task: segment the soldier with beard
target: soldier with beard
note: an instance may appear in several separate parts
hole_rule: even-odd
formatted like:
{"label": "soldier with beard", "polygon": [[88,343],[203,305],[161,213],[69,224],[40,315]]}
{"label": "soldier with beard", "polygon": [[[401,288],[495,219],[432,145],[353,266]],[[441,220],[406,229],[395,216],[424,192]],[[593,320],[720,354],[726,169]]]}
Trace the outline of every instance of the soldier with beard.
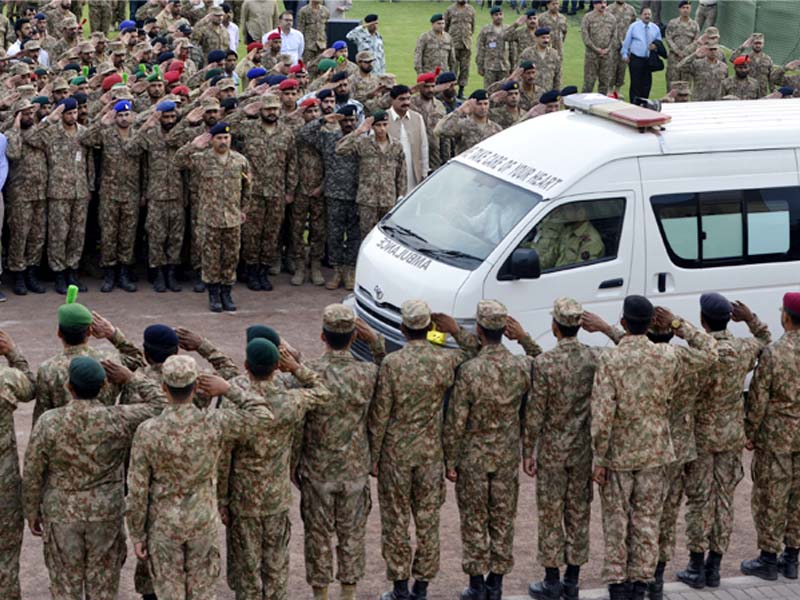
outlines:
{"label": "soldier with beard", "polygon": [[[429,171],[435,171],[446,159],[442,160],[440,149],[440,140],[434,131],[437,124],[447,113],[446,106],[435,96],[437,72],[422,73],[417,79],[417,93],[411,97],[411,109],[421,114],[424,120],[429,148]],[[454,89],[454,85],[443,85],[449,87]]]}
{"label": "soldier with beard", "polygon": [[350,86],[353,98],[362,103],[366,102],[370,97],[371,93],[379,86],[379,78],[373,72],[374,54],[370,51],[363,51],[356,54],[356,63],[358,67],[359,71],[350,77]]}

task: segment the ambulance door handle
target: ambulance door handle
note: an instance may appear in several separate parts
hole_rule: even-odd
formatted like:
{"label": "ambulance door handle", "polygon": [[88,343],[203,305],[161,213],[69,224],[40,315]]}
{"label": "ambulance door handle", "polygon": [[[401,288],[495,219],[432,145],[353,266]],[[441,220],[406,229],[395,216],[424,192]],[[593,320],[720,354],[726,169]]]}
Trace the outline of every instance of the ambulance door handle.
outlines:
{"label": "ambulance door handle", "polygon": [[657,284],[658,292],[662,293],[666,292],[666,283],[667,273],[662,272],[657,274]]}
{"label": "ambulance door handle", "polygon": [[603,281],[599,286],[599,289],[607,289],[611,288],[622,287],[624,283],[623,278],[614,278],[616,279],[611,279]]}

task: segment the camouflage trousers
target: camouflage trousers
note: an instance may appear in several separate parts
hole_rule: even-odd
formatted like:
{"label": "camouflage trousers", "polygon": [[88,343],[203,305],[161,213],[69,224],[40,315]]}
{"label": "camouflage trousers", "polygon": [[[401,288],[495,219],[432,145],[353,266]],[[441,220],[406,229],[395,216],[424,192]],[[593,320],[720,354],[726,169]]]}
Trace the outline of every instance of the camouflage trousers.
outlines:
{"label": "camouflage trousers", "polygon": [[243,248],[242,252],[245,263],[249,265],[266,265],[279,264],[278,242],[283,221],[285,203],[283,198],[276,198],[260,196],[253,196],[245,209],[246,219],[242,227]]}
{"label": "camouflage trousers", "polygon": [[245,517],[232,515],[232,521],[230,526],[229,551],[232,555],[231,559],[235,566],[236,580],[235,591],[237,600],[288,600],[289,544],[292,526],[287,511],[273,515],[258,517]]}
{"label": "camouflage trousers", "polygon": [[49,199],[47,211],[47,246],[49,267],[54,271],[59,272],[68,268],[77,269],[83,252],[88,206],[88,199],[63,200],[59,199]]}
{"label": "camouflage trousers", "polygon": [[[379,464],[378,491],[381,516],[382,544],[382,554],[387,566],[387,578],[391,581],[404,580],[412,576],[417,580],[430,581],[438,573],[440,556],[439,535],[440,508],[444,501],[443,464],[439,462],[415,466],[397,464],[384,458]],[[412,548],[408,529],[412,514],[414,519],[417,547],[412,559]]]}
{"label": "camouflage trousers", "polygon": [[621,90],[625,83],[625,77],[628,66],[622,59],[619,47],[609,52],[612,54],[610,72],[611,70],[610,84],[610,88]]}
{"label": "camouflage trousers", "polygon": [[114,9],[111,2],[106,0],[104,1],[95,1],[89,3],[89,19],[92,32],[102,32],[106,33],[110,30],[112,22]]}
{"label": "camouflage trousers", "polygon": [[190,241],[190,264],[193,270],[200,270],[202,261],[202,251],[204,241],[202,227],[199,217],[199,209],[196,203],[196,194],[190,197],[189,223]]}
{"label": "camouflage trousers", "polygon": [[737,485],[742,479],[744,474],[740,450],[715,453],[709,453],[698,448],[696,459],[687,465],[685,491],[687,499],[686,522],[686,530],[689,552],[704,552],[709,549],[720,554],[725,554],[729,544],[734,521],[733,495]]}
{"label": "camouflage trousers", "polygon": [[325,250],[326,228],[325,203],[324,196],[314,197],[297,193],[293,202],[289,207],[291,211],[292,241],[294,256],[298,264],[304,264],[306,243],[304,239],[305,230],[308,223],[308,239],[309,257],[311,261],[323,259]]}
{"label": "camouflage trousers", "polygon": [[593,51],[587,49],[585,53],[584,66],[584,79],[582,93],[593,93],[595,84],[597,81],[597,93],[605,94],[609,91],[612,75],[613,57],[611,51],[603,57]]}
{"label": "camouflage trousers", "polygon": [[[23,535],[24,524],[21,504],[18,498],[15,502],[5,503],[0,511],[0,590],[3,590],[3,598],[9,600],[20,600],[21,596],[19,578],[19,564]],[[5,501],[5,493],[0,496]],[[15,492],[19,493],[18,487]]]}
{"label": "camouflage trousers", "polygon": [[485,70],[483,75],[484,83],[484,89],[488,89],[491,85],[506,78],[508,74],[506,70],[489,70]]}
{"label": "camouflage trousers", "polygon": [[171,200],[167,201],[148,201],[147,214],[145,222],[145,228],[148,240],[148,254],[149,266],[153,268],[162,267],[166,265],[176,265],[181,263],[181,251],[183,243],[185,230],[185,211],[181,200]]}
{"label": "camouflage trousers", "polygon": [[153,587],[158,598],[173,600],[217,600],[216,586],[220,571],[220,555],[217,545],[217,532],[214,530],[184,542],[179,542],[154,532],[149,535],[147,543],[150,570],[153,580]]}
{"label": "camouflage trousers", "polygon": [[126,540],[123,518],[111,521],[54,523],[45,521],[44,536],[44,559],[49,572],[51,594],[54,600],[72,600],[84,597],[101,600],[112,600],[117,597],[119,584],[120,572],[126,558]]}
{"label": "camouflage trousers", "polygon": [[240,227],[219,228],[205,226],[202,253],[202,282],[213,284],[232,285],[236,282],[236,271],[239,259],[241,231]]}
{"label": "camouflage trousers", "polygon": [[679,461],[668,464],[664,469],[664,488],[663,507],[659,527],[659,562],[669,563],[673,556],[676,542],[676,530],[680,507],[683,499],[685,484],[686,463]]}
{"label": "camouflage trousers", "polygon": [[393,207],[379,207],[358,205],[358,211],[359,227],[361,236],[361,240],[364,240],[369,233],[377,224]]}
{"label": "camouflage trousers", "polygon": [[470,68],[471,54],[472,56],[471,48],[459,48],[455,50],[455,71],[457,78],[457,84],[461,87],[466,87],[468,84]]}
{"label": "camouflage trousers", "polygon": [[506,574],[512,570],[514,563],[513,555],[514,523],[516,515],[519,486],[518,473],[520,468],[515,464],[499,468],[493,472],[470,466],[462,466],[458,468],[458,478],[456,484],[456,493],[461,525],[462,551],[462,570],[469,575],[480,575],[490,572]]}
{"label": "camouflage trousers", "polygon": [[717,14],[717,4],[705,6],[707,5],[698,4],[696,19],[701,34],[706,28],[715,26]]}
{"label": "camouflage trousers", "polygon": [[333,559],[331,544],[334,533],[337,541],[336,550],[337,573],[335,578],[342,583],[354,584],[363,578],[365,570],[365,543],[367,519],[371,509],[371,497],[368,476],[352,480],[327,482],[310,480],[306,477],[301,478],[301,514],[305,530],[304,545],[307,583],[313,587],[324,587],[333,582]]}
{"label": "camouflage trousers", "polygon": [[100,262],[102,267],[111,267],[119,265],[131,265],[134,261],[134,245],[136,236],[139,210],[138,201],[120,201],[101,197],[98,214],[101,233],[101,257]]}
{"label": "camouflage trousers", "polygon": [[7,204],[9,234],[8,247],[8,267],[10,271],[20,272],[29,267],[37,266],[41,263],[46,237],[46,200],[34,200],[32,201],[21,201]]}
{"label": "camouflage trousers", "polygon": [[636,471],[617,471],[607,470],[607,481],[601,489],[602,518],[605,548],[603,579],[607,584],[622,583],[626,581],[643,582],[652,580],[658,558],[659,521],[661,516],[665,470],[661,467]]}
{"label": "camouflage trousers", "polygon": [[329,257],[333,265],[338,266],[343,265],[352,266],[356,265],[356,259],[361,240],[358,211],[354,200],[345,200],[334,198],[327,198],[327,237]]}
{"label": "camouflage trousers", "polygon": [[800,453],[776,454],[765,450],[755,449],[751,469],[753,485],[751,500],[751,509],[756,530],[759,549],[769,552],[781,553],[784,546],[795,548],[800,547],[800,515],[797,510],[800,505]]}
{"label": "camouflage trousers", "polygon": [[590,460],[570,466],[555,466],[539,467],[536,476],[536,489],[538,516],[538,562],[546,567],[557,568],[565,564],[582,565],[589,561],[589,531],[591,504],[593,498],[592,475],[592,464]]}
{"label": "camouflage trousers", "polygon": [[673,53],[669,53],[666,68],[666,76],[667,92],[669,92],[671,83],[675,81],[687,80],[688,75],[678,68],[681,58]]}

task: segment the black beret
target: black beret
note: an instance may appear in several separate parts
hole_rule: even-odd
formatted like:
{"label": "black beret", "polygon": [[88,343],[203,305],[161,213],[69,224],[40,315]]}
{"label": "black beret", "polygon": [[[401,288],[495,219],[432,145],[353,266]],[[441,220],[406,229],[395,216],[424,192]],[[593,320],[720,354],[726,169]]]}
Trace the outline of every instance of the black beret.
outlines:
{"label": "black beret", "polygon": [[637,295],[632,295],[625,298],[623,306],[623,316],[629,320],[639,322],[647,322],[653,319],[654,308],[651,302],[643,296]]}
{"label": "black beret", "polygon": [[274,367],[278,362],[280,358],[279,352],[276,346],[271,342],[263,338],[256,338],[248,343],[246,349],[246,356],[248,364],[252,367],[258,367],[270,369]]}
{"label": "black beret", "polygon": [[683,6],[688,5],[690,4],[690,0],[680,0],[678,4],[678,8],[680,8]]}
{"label": "black beret", "polygon": [[578,88],[575,86],[566,86],[561,90],[560,95],[563,97],[578,93]]}
{"label": "black beret", "polygon": [[732,305],[725,297],[718,293],[708,293],[701,295],[700,300],[701,313],[706,316],[716,319],[730,319],[732,311]]}
{"label": "black beret", "polygon": [[432,15],[429,22],[434,23],[443,20],[444,20],[443,14],[441,13],[437,13],[433,15]]}
{"label": "black beret", "polygon": [[331,82],[339,82],[343,80],[346,80],[348,75],[346,71],[339,71],[335,73],[334,73],[332,77],[331,78]]}
{"label": "black beret", "polygon": [[105,372],[101,364],[96,360],[87,356],[79,356],[71,360],[68,370],[70,384],[83,388],[100,387],[105,381],[106,377]]}
{"label": "black beret", "polygon": [[213,136],[221,134],[230,134],[231,130],[230,125],[224,122],[219,122],[213,126],[210,130],[210,134]]}
{"label": "black beret", "polygon": [[536,29],[534,33],[535,36],[538,37],[544,35],[550,34],[551,32],[550,28],[545,27],[541,27],[537,29]]}
{"label": "black beret", "polygon": [[159,64],[166,61],[174,58],[174,53],[171,51],[165,51],[158,55],[157,60]]}
{"label": "black beret", "polygon": [[364,21],[365,23],[369,23],[378,21],[378,16],[375,14],[369,14],[364,17]]}
{"label": "black beret", "polygon": [[559,90],[551,90],[546,92],[540,97],[539,102],[545,104],[553,103],[559,100],[560,94]]}
{"label": "black beret", "polygon": [[337,114],[340,114],[346,116],[354,116],[357,111],[355,105],[350,104],[346,104],[337,110]]}
{"label": "black beret", "polygon": [[77,92],[71,96],[74,98],[77,103],[78,106],[83,105],[88,103],[88,95],[84,93],[80,92]]}
{"label": "black beret", "polygon": [[504,91],[508,91],[517,90],[519,89],[519,84],[515,81],[508,81],[500,88]]}
{"label": "black beret", "polygon": [[436,79],[436,84],[441,84],[455,82],[457,78],[454,72],[446,71],[439,74]]}
{"label": "black beret", "polygon": [[79,63],[69,63],[68,64],[64,66],[63,71],[73,71],[80,72],[81,70],[81,65],[77,64]]}
{"label": "black beret", "polygon": [[410,88],[405,85],[400,84],[392,87],[389,93],[391,98],[394,99],[404,94],[410,93]]}
{"label": "black beret", "polygon": [[276,330],[268,326],[256,324],[248,327],[246,331],[246,340],[248,343],[254,339],[260,338],[270,340],[274,345],[279,346],[282,340]]}
{"label": "black beret", "polygon": [[318,92],[317,91],[316,97],[321,100],[334,96],[334,94],[333,90],[329,89],[323,89]]}
{"label": "black beret", "polygon": [[168,348],[173,348],[179,345],[178,337],[174,329],[164,324],[155,324],[147,327],[144,332],[144,343],[153,347]]}
{"label": "black beret", "polygon": [[209,52],[208,55],[208,62],[211,63],[224,61],[226,54],[224,50],[217,49]]}
{"label": "black beret", "polygon": [[534,69],[537,67],[536,66],[534,62],[529,60],[521,61],[519,67],[523,69],[523,71],[528,70]]}
{"label": "black beret", "polygon": [[77,102],[73,97],[69,97],[61,100],[56,105],[64,105],[64,112],[72,110],[76,110],[78,106]]}
{"label": "black beret", "polygon": [[538,13],[539,12],[535,9],[530,9],[525,13],[526,15],[526,17],[536,16]]}
{"label": "black beret", "polygon": [[237,108],[239,103],[238,99],[236,97],[224,98],[220,103],[221,108],[223,108],[227,111]]}
{"label": "black beret", "polygon": [[493,15],[502,12],[502,8],[498,6],[492,6],[494,7],[490,8],[490,14]]}
{"label": "black beret", "polygon": [[470,95],[469,99],[473,99],[479,101],[488,100],[488,94],[486,90],[482,89],[477,89]]}

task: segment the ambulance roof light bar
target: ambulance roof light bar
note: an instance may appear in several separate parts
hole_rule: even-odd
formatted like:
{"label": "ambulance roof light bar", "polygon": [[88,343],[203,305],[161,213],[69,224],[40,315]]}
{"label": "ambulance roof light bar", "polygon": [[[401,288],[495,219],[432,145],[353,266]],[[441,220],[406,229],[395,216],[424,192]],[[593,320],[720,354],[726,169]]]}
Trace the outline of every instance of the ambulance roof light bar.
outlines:
{"label": "ambulance roof light bar", "polygon": [[660,128],[671,120],[671,116],[646,107],[636,105],[595,93],[586,94],[572,94],[564,98],[564,104],[567,108],[616,122],[627,126],[636,128],[643,132],[651,128]]}

